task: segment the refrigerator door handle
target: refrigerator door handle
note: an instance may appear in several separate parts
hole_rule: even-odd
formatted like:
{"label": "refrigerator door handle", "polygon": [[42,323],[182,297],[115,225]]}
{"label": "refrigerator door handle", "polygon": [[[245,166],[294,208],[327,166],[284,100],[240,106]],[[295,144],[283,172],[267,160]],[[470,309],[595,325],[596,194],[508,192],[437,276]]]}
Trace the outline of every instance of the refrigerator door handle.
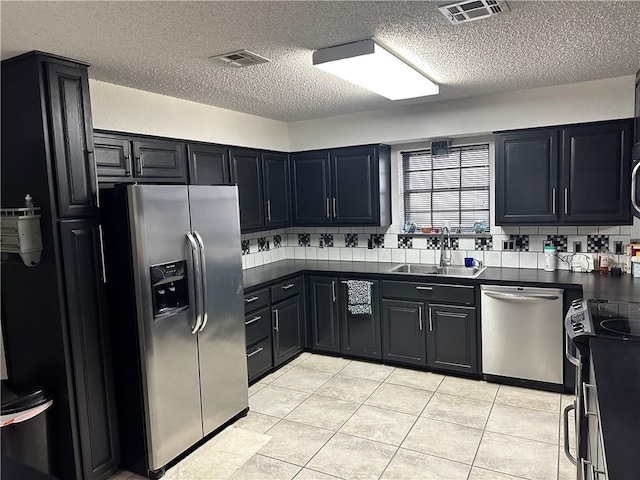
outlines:
{"label": "refrigerator door handle", "polygon": [[206,259],[204,243],[200,234],[194,230],[193,234],[199,246],[200,262],[201,286],[202,308],[201,312],[202,318],[202,324],[198,331],[202,331],[207,324],[208,320],[207,295],[207,284]]}
{"label": "refrigerator door handle", "polygon": [[191,262],[193,279],[195,287],[195,310],[196,320],[195,324],[192,328],[191,333],[194,334],[198,331],[202,323],[201,314],[202,288],[201,284],[200,263],[199,249],[195,239],[191,232],[186,232],[185,234],[190,246],[191,254]]}

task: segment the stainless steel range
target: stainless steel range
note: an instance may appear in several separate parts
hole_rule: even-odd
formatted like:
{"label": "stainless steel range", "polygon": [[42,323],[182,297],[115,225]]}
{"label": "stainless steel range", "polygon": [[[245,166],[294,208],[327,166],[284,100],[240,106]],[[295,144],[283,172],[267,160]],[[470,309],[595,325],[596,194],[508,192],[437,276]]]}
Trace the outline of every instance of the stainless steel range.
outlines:
{"label": "stainless steel range", "polygon": [[[593,449],[598,443],[596,436],[601,434],[599,427],[590,425],[593,421],[593,416],[598,414],[588,405],[593,403],[593,397],[587,392],[595,386],[590,383],[590,369],[592,373],[594,368],[590,364],[590,338],[603,338],[625,342],[640,342],[640,302],[610,302],[606,300],[588,299],[578,299],[573,301],[565,317],[565,328],[566,334],[565,353],[570,362],[577,367],[575,392],[576,398],[574,404],[566,407],[564,411],[564,420],[565,452],[570,461],[576,465],[577,480],[598,479],[607,479],[606,467],[597,467],[593,462]],[[576,447],[576,458],[571,453],[569,447],[569,415],[570,411],[575,411]],[[602,465],[606,465],[606,460],[601,460]]]}

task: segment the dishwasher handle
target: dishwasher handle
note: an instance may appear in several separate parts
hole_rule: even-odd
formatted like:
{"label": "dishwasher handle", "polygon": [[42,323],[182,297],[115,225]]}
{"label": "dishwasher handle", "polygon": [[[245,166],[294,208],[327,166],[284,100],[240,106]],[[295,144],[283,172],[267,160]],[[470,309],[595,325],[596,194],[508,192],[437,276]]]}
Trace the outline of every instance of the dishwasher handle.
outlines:
{"label": "dishwasher handle", "polygon": [[554,301],[560,299],[560,296],[556,295],[547,295],[525,294],[517,293],[519,294],[503,293],[491,292],[485,291],[484,294],[492,298],[502,300],[522,302],[531,302],[539,300]]}

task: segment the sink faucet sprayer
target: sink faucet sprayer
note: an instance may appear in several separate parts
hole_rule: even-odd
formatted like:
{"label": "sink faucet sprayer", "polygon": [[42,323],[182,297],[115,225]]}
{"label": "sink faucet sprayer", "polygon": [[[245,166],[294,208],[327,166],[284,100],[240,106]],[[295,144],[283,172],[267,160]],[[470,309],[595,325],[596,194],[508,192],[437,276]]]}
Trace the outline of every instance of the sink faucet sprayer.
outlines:
{"label": "sink faucet sprayer", "polygon": [[[450,252],[449,248],[450,238],[450,230],[446,225],[441,229],[440,242],[440,259],[439,266],[442,268],[451,263]],[[446,230],[447,242],[447,248],[445,249],[445,245],[444,241],[445,237],[445,232]],[[445,250],[450,254],[445,259]]]}

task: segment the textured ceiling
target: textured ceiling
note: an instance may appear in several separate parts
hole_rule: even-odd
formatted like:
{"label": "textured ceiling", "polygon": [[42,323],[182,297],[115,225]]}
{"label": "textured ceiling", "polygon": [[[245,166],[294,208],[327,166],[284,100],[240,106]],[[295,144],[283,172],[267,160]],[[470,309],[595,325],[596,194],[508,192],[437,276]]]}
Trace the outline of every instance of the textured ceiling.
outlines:
{"label": "textured ceiling", "polygon": [[[640,69],[640,1],[557,1],[508,1],[512,12],[454,27],[435,7],[446,2],[410,1],[377,2],[357,1],[265,1],[145,2],[1,1],[1,59],[36,49],[90,62],[90,78],[279,120],[296,121],[417,103],[629,75]],[[441,95],[394,102],[350,84],[310,65],[313,50],[374,37],[408,58],[441,85]],[[244,48],[269,58],[273,62],[239,69],[212,61],[207,57]]]}

